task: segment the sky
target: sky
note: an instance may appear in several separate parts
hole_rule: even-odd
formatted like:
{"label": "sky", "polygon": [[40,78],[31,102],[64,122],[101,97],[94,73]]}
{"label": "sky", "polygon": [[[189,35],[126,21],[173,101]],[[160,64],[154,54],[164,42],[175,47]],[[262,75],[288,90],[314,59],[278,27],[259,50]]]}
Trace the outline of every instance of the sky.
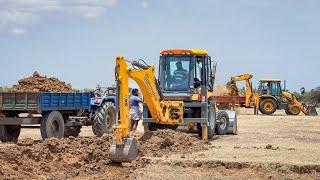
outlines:
{"label": "sky", "polygon": [[0,0],[0,86],[10,86],[17,83],[19,79],[31,75],[36,69],[41,75],[53,76],[70,83],[76,88],[95,88],[97,84],[108,86],[114,84],[114,73],[115,59],[116,55],[122,55],[131,60],[142,59],[158,68],[159,50],[175,48],[184,49],[194,48],[207,50],[212,58],[218,62],[216,84],[225,84],[231,77],[244,73],[253,73],[253,85],[257,85],[258,80],[264,77],[286,79],[287,89],[297,91],[302,87],[310,89],[320,85],[320,81],[318,75],[320,67],[320,10],[320,1],[313,0],[167,0]]}

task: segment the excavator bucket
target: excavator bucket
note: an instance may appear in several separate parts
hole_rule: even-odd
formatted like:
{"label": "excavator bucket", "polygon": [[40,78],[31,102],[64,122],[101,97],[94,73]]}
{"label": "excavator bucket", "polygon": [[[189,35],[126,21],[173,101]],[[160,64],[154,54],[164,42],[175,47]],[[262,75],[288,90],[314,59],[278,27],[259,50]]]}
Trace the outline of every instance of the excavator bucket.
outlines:
{"label": "excavator bucket", "polygon": [[130,162],[136,159],[138,151],[137,148],[137,142],[136,138],[130,137],[128,137],[123,140],[123,144],[121,145],[117,145],[116,141],[113,137],[113,141],[111,146],[109,150],[109,158],[112,162],[119,163],[126,162]]}
{"label": "excavator bucket", "polygon": [[318,114],[316,110],[315,106],[309,106],[309,111],[308,115],[311,116],[318,116]]}

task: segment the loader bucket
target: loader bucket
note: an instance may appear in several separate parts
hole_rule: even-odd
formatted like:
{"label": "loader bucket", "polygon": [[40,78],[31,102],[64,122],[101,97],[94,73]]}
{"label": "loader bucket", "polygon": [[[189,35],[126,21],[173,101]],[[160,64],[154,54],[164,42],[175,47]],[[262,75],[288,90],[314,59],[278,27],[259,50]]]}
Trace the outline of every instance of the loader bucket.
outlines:
{"label": "loader bucket", "polygon": [[318,116],[318,114],[316,110],[315,106],[309,106],[309,111],[308,115],[311,116]]}
{"label": "loader bucket", "polygon": [[138,151],[137,148],[137,141],[135,138],[131,137],[126,137],[128,138],[125,138],[122,145],[117,145],[115,139],[113,139],[113,141],[109,150],[109,158],[112,162],[119,163],[126,162],[130,162],[136,159]]}

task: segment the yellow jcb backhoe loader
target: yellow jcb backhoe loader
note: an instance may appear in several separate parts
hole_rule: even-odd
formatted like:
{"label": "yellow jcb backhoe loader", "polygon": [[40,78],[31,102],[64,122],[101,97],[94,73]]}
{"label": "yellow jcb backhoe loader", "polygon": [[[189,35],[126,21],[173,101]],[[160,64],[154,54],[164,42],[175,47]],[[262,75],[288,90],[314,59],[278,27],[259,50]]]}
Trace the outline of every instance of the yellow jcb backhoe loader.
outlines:
{"label": "yellow jcb backhoe loader", "polygon": [[[137,141],[134,137],[129,137],[129,93],[128,82],[129,78],[133,79],[139,87],[142,93],[145,102],[143,114],[143,124],[145,127],[145,131],[160,128],[175,128],[179,125],[197,124],[198,133],[204,139],[210,139],[216,134],[237,134],[237,119],[234,111],[216,111],[214,102],[211,96],[214,82],[216,65],[205,50],[164,50],[160,52],[159,75],[159,81],[154,77],[155,70],[154,66],[135,61],[127,61],[124,57],[120,56],[116,58],[116,66],[117,100],[116,104],[117,108],[117,112],[120,116],[116,124],[113,128],[114,139],[110,148],[109,157],[113,162],[129,162],[135,159],[137,154]],[[130,63],[132,67],[128,67]]]}
{"label": "yellow jcb backhoe loader", "polygon": [[281,89],[281,80],[279,79],[261,79],[259,85],[259,89],[258,87],[259,92],[258,94],[254,94],[255,98],[255,114],[258,114],[258,110],[259,111],[263,114],[270,115],[274,113],[277,109],[284,109],[287,115],[298,115],[301,111],[306,115],[314,116],[318,115],[316,110],[314,106],[308,106],[298,100],[298,98],[291,93]]}

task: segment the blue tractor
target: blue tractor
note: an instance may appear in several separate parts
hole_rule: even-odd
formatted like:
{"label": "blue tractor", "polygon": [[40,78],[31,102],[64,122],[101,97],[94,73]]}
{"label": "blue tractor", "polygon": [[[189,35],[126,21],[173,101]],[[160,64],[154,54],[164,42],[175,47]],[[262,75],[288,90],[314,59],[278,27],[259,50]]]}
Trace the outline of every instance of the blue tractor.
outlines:
{"label": "blue tractor", "polygon": [[92,129],[94,134],[99,137],[103,135],[105,133],[111,133],[112,131],[112,127],[116,122],[116,110],[115,106],[116,96],[116,88],[114,87],[109,87],[105,88],[98,85],[95,91],[93,91],[93,94],[90,102],[91,106],[91,110],[90,115],[92,123]]}

